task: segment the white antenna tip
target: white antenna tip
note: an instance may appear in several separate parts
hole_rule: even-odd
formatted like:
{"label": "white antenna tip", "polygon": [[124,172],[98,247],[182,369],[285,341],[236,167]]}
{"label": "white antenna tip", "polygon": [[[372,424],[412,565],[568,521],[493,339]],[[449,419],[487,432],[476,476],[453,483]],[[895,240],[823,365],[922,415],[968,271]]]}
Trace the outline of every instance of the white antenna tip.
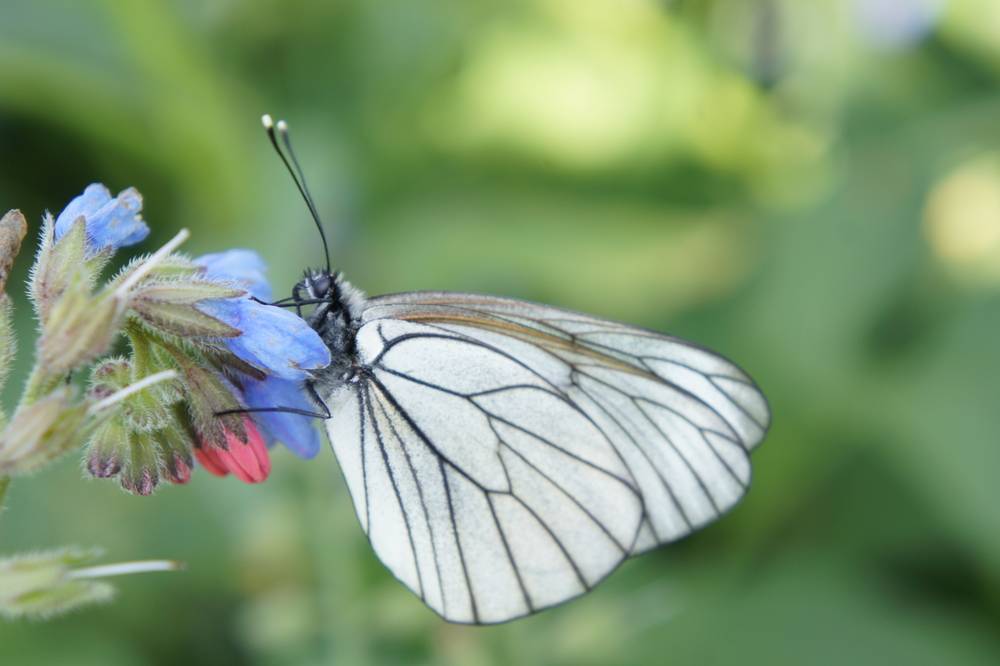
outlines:
{"label": "white antenna tip", "polygon": [[288,127],[287,123],[283,120],[279,120],[276,126],[278,131],[281,132],[287,132],[288,128]]}
{"label": "white antenna tip", "polygon": [[270,130],[274,125],[272,118],[269,114],[264,114],[261,118],[261,122],[265,129]]}

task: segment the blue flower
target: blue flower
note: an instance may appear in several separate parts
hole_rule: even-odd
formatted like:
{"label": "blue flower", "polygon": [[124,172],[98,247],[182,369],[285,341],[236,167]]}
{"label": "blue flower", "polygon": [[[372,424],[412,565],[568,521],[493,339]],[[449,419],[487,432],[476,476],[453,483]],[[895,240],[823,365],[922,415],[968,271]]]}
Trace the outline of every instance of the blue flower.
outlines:
{"label": "blue flower", "polygon": [[207,254],[196,259],[195,263],[205,268],[204,277],[214,280],[238,282],[239,286],[246,289],[255,297],[266,302],[271,300],[271,289],[266,277],[266,265],[262,258],[254,251],[243,249],[234,249],[224,252]]}
{"label": "blue flower", "polygon": [[95,183],[88,186],[83,193],[72,200],[56,218],[54,234],[57,241],[70,230],[77,219],[84,217],[87,240],[87,255],[93,256],[107,249],[113,250],[141,242],[149,233],[149,228],[141,219],[142,198],[138,191],[133,188],[126,189],[113,198],[107,188],[103,184]]}
{"label": "blue flower", "polygon": [[[223,340],[225,345],[238,357],[271,376],[294,381],[301,381],[310,378],[309,371],[326,367],[331,362],[329,349],[315,331],[301,318],[291,312],[254,301],[248,294],[237,298],[206,300],[197,305],[201,311],[241,331],[241,335]],[[194,262],[205,268],[205,274],[208,278],[235,283],[258,298],[270,297],[270,288],[264,276],[264,263],[256,253],[248,250],[231,250],[226,252],[202,256]]]}
{"label": "blue flower", "polygon": [[240,331],[242,335],[222,340],[230,351],[243,360],[269,375],[284,379],[301,381],[310,377],[309,371],[326,367],[331,361],[329,350],[322,340],[306,322],[295,314],[276,307],[258,303],[245,296],[236,298],[201,301],[197,307],[204,313]]}
{"label": "blue flower", "polygon": [[[279,441],[301,458],[312,459],[320,451],[320,439],[314,426],[312,417],[280,412],[259,412],[252,414],[271,439]],[[247,378],[243,383],[243,394],[249,408],[272,407],[289,407],[316,412],[317,408],[306,396],[300,382],[269,377],[262,381]]]}
{"label": "blue flower", "polygon": [[[271,290],[265,275],[266,266],[261,257],[251,250],[235,249],[224,252],[204,255],[194,261],[204,269],[204,277],[238,286],[250,292],[237,298],[205,300],[196,305],[201,311],[241,331],[239,336],[222,339],[223,344],[234,354],[267,375],[263,380],[245,377],[242,382],[242,393],[248,408],[286,407],[315,411],[316,407],[305,395],[302,383],[312,376],[308,372],[330,365],[330,350],[315,331],[302,319],[291,312],[255,301],[251,296],[263,300],[270,300]],[[272,441],[279,441],[302,458],[312,458],[319,452],[320,441],[310,417],[278,412],[259,412],[252,415]]]}

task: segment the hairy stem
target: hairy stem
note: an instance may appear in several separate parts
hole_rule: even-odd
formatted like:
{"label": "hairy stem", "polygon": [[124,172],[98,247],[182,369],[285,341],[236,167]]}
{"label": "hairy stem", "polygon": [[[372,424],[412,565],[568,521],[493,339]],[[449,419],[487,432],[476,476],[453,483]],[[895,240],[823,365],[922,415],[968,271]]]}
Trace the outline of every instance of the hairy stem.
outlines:
{"label": "hairy stem", "polygon": [[147,338],[135,322],[130,322],[125,325],[124,331],[129,341],[132,351],[132,380],[136,381],[150,374],[151,362],[151,352],[150,345]]}

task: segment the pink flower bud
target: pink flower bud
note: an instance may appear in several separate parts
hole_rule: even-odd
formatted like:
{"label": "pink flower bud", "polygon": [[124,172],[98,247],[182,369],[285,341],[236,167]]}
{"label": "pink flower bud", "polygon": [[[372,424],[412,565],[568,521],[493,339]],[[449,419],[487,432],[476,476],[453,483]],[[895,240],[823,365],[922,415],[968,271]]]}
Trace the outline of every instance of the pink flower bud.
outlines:
{"label": "pink flower bud", "polygon": [[199,463],[205,470],[214,475],[220,477],[225,476],[229,473],[222,460],[217,457],[217,451],[214,447],[202,444],[195,448],[194,452],[195,456]]}
{"label": "pink flower bud", "polygon": [[134,474],[123,474],[119,477],[120,485],[127,491],[133,494],[141,496],[148,496],[152,494],[158,484],[158,476],[150,469],[140,469]]}
{"label": "pink flower bud", "polygon": [[261,483],[268,477],[271,467],[269,456],[261,434],[254,423],[248,416],[243,416],[243,423],[248,440],[244,442],[229,430],[224,431],[227,447],[226,450],[203,441],[194,451],[198,460],[205,469],[216,476],[224,476],[230,472],[245,483]]}
{"label": "pink flower bud", "polygon": [[191,477],[191,469],[186,460],[175,459],[172,465],[167,466],[166,474],[169,481],[175,484],[185,484],[189,482]]}

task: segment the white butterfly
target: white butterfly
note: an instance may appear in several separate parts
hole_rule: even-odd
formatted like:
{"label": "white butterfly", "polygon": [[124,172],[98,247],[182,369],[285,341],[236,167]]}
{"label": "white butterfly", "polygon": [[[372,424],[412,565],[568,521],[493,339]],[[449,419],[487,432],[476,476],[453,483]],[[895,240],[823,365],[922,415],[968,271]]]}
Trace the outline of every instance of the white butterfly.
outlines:
{"label": "white butterfly", "polygon": [[[306,318],[331,349],[334,361],[309,387],[328,408],[327,432],[350,490],[359,520],[379,558],[393,574],[447,621],[482,624],[503,622],[558,604],[589,591],[628,557],[678,539],[715,520],[741,499],[751,479],[749,453],[762,441],[771,419],[766,400],[749,376],[728,360],[683,340],[573,312],[517,300],[450,292],[394,294],[367,299],[330,269],[308,272],[293,292],[293,305],[316,305]],[[314,206],[303,183],[297,181],[312,211]]]}

